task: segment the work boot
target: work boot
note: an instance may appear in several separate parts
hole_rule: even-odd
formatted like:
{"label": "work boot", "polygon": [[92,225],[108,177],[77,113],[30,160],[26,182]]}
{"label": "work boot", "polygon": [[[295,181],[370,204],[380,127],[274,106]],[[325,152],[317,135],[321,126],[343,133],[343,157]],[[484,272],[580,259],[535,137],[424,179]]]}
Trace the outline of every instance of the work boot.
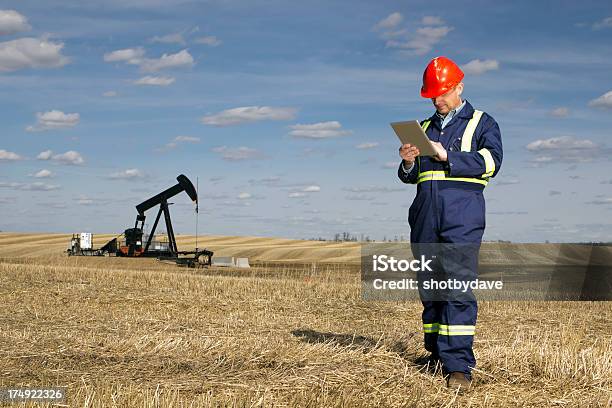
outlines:
{"label": "work boot", "polygon": [[450,388],[457,389],[461,392],[469,390],[471,385],[471,380],[467,377],[465,373],[461,372],[451,372],[448,377],[447,382],[447,386]]}

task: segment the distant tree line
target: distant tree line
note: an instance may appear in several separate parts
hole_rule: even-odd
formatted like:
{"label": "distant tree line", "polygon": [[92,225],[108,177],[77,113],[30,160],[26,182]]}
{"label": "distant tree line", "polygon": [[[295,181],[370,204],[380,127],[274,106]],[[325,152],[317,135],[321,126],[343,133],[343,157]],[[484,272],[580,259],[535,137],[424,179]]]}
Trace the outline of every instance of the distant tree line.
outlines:
{"label": "distant tree line", "polygon": [[356,235],[348,232],[342,232],[340,233],[335,233],[332,239],[327,239],[322,237],[312,238],[308,240],[319,241],[344,242],[364,242],[368,243],[373,242],[407,242],[406,238],[402,235],[398,236],[397,235],[392,238],[389,238],[385,235],[382,240],[376,240],[365,234]]}

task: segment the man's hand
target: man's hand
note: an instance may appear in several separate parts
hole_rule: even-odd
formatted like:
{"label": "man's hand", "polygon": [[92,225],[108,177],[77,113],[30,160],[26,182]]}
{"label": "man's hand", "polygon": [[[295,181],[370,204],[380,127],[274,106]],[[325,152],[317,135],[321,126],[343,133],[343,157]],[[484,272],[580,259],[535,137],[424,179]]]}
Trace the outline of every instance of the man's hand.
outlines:
{"label": "man's hand", "polygon": [[414,164],[415,158],[421,153],[417,147],[410,144],[403,144],[399,149],[399,153],[400,157],[404,160],[405,167],[410,167]]}
{"label": "man's hand", "polygon": [[447,161],[448,158],[446,149],[443,146],[440,142],[434,142],[432,141],[431,143],[436,153],[434,157],[435,160],[443,162]]}

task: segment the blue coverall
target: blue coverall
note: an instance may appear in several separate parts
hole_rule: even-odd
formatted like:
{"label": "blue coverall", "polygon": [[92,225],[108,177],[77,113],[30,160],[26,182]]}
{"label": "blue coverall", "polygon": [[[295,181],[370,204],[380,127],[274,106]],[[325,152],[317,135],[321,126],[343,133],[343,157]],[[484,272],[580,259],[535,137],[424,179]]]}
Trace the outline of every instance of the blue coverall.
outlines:
{"label": "blue coverall", "polygon": [[[404,183],[417,184],[417,193],[409,210],[409,219],[411,243],[469,244],[477,249],[467,257],[467,267],[474,280],[477,276],[478,252],[485,227],[485,203],[483,191],[489,179],[497,174],[501,166],[503,154],[500,129],[495,120],[488,114],[475,110],[468,101],[442,130],[441,121],[436,114],[421,123],[431,141],[440,142],[447,151],[448,160],[442,163],[428,156],[418,156],[415,164],[408,173],[401,163],[398,170],[398,176]],[[422,314],[425,348],[432,353],[432,357],[441,361],[445,372],[463,372],[471,378],[471,369],[476,363],[472,348],[477,314],[477,303],[475,299],[441,300],[424,299],[420,296],[424,309]],[[454,271],[445,271],[451,278]]]}

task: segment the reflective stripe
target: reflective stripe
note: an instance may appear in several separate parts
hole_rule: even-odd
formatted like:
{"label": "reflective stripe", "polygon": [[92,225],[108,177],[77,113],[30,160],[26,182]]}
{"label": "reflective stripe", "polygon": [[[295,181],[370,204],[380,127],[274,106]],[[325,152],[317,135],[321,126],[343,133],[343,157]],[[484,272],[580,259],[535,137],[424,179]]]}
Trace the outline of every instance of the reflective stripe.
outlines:
{"label": "reflective stripe", "polygon": [[478,110],[475,110],[472,117],[468,123],[462,137],[461,147],[461,151],[466,152],[471,151],[472,140],[476,128],[479,122],[483,112]]}
{"label": "reflective stripe", "polygon": [[488,184],[488,180],[474,178],[452,177],[448,176],[448,173],[444,171],[427,171],[418,174],[417,184],[425,181],[440,180],[457,181],[464,182],[468,182],[481,184],[485,186]]}
{"label": "reflective stripe", "polygon": [[453,336],[458,335],[466,335],[473,336],[475,333],[475,325],[444,325],[440,324],[438,333],[441,335]]}
{"label": "reflective stripe", "polygon": [[483,157],[485,161],[486,172],[480,177],[488,177],[492,176],[495,170],[495,162],[489,150],[485,148],[483,148],[478,151]]}
{"label": "reflective stripe", "polygon": [[[488,184],[488,177],[492,176],[495,170],[495,163],[490,153],[487,149],[482,149],[478,152],[485,158],[485,173],[479,178],[455,177],[450,177],[446,171],[432,171],[420,172],[420,155],[418,158],[418,175],[417,184],[423,182],[427,181],[442,180],[464,182],[476,183],[485,186]],[[462,137],[461,147],[461,151],[467,152],[471,151],[471,146],[474,133],[477,126],[482,116],[483,112],[475,109],[473,116],[468,123]],[[430,120],[425,120],[421,126],[425,131],[430,124]]]}
{"label": "reflective stripe", "polygon": [[451,336],[460,335],[468,335],[473,336],[475,333],[475,325],[445,325],[437,323],[423,323],[423,329],[424,333],[437,333],[441,335]]}
{"label": "reflective stripe", "polygon": [[424,323],[423,325],[423,329],[424,333],[438,333],[439,329],[439,323],[427,323],[429,324]]}

